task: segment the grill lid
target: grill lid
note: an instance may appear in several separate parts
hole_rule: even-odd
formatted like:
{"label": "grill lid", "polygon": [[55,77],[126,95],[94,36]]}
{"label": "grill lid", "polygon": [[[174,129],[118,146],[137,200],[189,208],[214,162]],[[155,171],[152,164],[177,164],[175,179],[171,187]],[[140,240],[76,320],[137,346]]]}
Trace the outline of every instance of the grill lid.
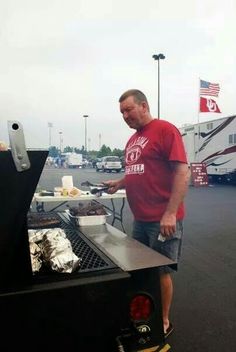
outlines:
{"label": "grill lid", "polygon": [[[48,150],[36,150],[32,151],[26,150],[23,142],[14,144],[13,140],[18,138],[18,134],[20,134],[19,139],[23,138],[23,132],[21,124],[16,121],[12,122],[21,128],[12,128],[10,137],[12,149],[0,152],[0,163],[1,167],[0,178],[1,209],[0,224],[0,290],[4,290],[9,286],[13,287],[24,282],[28,282],[32,277],[31,267],[26,222],[27,214],[42,171],[48,154]],[[17,163],[14,159],[16,153],[17,157]]]}

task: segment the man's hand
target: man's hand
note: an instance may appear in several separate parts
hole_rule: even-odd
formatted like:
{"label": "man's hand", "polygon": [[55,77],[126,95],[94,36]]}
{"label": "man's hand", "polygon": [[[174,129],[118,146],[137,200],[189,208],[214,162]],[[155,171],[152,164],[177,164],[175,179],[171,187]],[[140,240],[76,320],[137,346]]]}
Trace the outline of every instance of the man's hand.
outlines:
{"label": "man's hand", "polygon": [[176,216],[167,212],[165,212],[162,217],[160,221],[160,231],[163,236],[166,237],[173,235],[176,231]]}
{"label": "man's hand", "polygon": [[104,181],[103,183],[104,185],[109,187],[107,191],[105,191],[109,194],[112,194],[116,192],[117,192],[117,190],[124,188],[124,179],[120,179],[118,180],[112,180]]}

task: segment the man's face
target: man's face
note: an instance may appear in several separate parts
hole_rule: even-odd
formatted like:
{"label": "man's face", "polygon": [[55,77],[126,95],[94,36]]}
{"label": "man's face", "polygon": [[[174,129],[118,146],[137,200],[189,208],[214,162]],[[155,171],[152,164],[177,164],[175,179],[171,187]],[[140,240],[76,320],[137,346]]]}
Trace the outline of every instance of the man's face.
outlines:
{"label": "man's face", "polygon": [[147,106],[145,102],[143,102],[139,104],[134,101],[134,98],[135,97],[131,96],[126,99],[120,103],[120,111],[125,121],[128,125],[129,127],[137,130],[144,126],[145,122],[145,113],[147,110]]}

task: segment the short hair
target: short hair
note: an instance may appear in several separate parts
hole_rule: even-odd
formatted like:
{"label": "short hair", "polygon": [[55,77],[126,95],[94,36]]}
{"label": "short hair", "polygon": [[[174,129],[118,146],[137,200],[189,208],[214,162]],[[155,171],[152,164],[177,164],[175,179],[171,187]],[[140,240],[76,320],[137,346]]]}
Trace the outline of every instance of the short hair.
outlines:
{"label": "short hair", "polygon": [[144,93],[139,90],[135,89],[130,89],[122,94],[119,99],[119,103],[123,102],[126,99],[131,96],[133,96],[135,102],[139,104],[143,102],[143,101],[146,102],[149,111],[149,106],[148,101]]}

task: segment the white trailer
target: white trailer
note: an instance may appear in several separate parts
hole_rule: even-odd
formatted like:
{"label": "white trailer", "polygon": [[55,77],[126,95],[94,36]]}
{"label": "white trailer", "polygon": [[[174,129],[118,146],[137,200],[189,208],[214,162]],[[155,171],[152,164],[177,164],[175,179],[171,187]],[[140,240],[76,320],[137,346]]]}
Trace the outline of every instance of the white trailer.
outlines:
{"label": "white trailer", "polygon": [[179,129],[183,138],[189,164],[195,162],[202,162],[206,164],[209,181],[215,182],[232,183],[236,184],[236,115],[226,117],[190,125],[186,125],[180,128]]}
{"label": "white trailer", "polygon": [[74,153],[69,153],[66,155],[66,159],[65,161],[68,168],[82,168],[83,162],[82,154]]}

